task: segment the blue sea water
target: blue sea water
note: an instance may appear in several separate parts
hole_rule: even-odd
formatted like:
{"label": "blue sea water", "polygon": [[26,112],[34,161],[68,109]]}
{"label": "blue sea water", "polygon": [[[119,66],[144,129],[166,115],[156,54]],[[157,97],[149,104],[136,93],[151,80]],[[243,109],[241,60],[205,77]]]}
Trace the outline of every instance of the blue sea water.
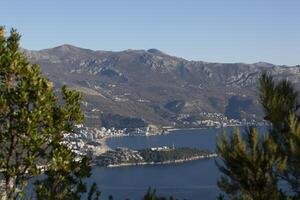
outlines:
{"label": "blue sea water", "polygon": [[[179,199],[198,200],[215,200],[219,193],[217,182],[220,174],[215,164],[215,159],[199,160],[185,163],[165,165],[134,166],[114,168],[104,168],[94,167],[92,176],[89,181],[93,181],[97,183],[102,192],[102,199],[106,199],[110,193],[117,200],[123,200],[127,198],[134,200],[141,199],[149,187],[156,188],[158,194],[172,196]],[[119,137],[111,138],[106,142],[111,148],[122,147],[127,147],[133,149],[140,149],[148,147],[162,146],[189,147],[194,147],[214,151],[216,144],[216,137],[222,133],[222,129],[195,129],[193,130],[176,130],[167,135],[145,137],[141,136],[133,137]],[[232,128],[227,128],[228,134]]]}

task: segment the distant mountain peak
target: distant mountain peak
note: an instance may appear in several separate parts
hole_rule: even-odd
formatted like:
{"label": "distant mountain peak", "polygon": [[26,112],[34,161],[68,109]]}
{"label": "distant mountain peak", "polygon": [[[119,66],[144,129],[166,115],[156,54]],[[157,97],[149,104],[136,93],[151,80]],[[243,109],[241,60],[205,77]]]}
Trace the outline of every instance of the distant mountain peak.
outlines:
{"label": "distant mountain peak", "polygon": [[[263,117],[260,107],[257,100],[257,85],[260,74],[264,71],[271,73],[278,79],[288,79],[300,87],[300,69],[296,67],[284,67],[262,62],[248,64],[242,63],[217,63],[198,61],[192,61],[166,54],[156,49],[143,50],[103,51],[85,49],[67,44],[39,51],[26,51],[31,62],[40,64],[43,72],[54,84],[57,89],[65,84],[84,93],[84,111],[86,111],[89,123],[100,125],[101,118],[100,113],[93,113],[94,108],[106,114],[111,113],[123,116],[137,117],[153,124],[172,124],[177,123],[181,124],[190,123],[193,127],[195,122],[190,122],[190,118],[198,121],[199,113],[205,112],[210,113],[222,113],[230,116],[234,113],[239,113],[237,117],[250,119]],[[184,115],[190,116],[185,121]]]}
{"label": "distant mountain peak", "polygon": [[72,45],[68,44],[64,44],[53,48],[51,49],[55,50],[67,51],[74,50],[84,50],[84,48],[82,48]]}
{"label": "distant mountain peak", "polygon": [[267,62],[259,61],[261,62],[252,63],[256,66],[267,67],[272,67],[276,65]]}
{"label": "distant mountain peak", "polygon": [[270,63],[261,61],[250,64],[243,63],[241,62],[223,63],[213,62],[209,62],[193,60],[187,60],[181,57],[171,55],[160,50],[155,48],[147,49],[149,50],[141,49],[130,49],[118,51],[95,50],[86,48],[84,48],[69,44],[63,44],[55,47],[39,50],[32,50],[22,49],[20,50],[26,52],[29,54],[33,52],[38,53],[45,53],[57,56],[59,57],[67,55],[80,56],[78,55],[87,56],[92,55],[96,56],[103,53],[107,55],[109,55],[113,54],[117,55],[121,53],[130,54],[139,54],[144,55],[146,54],[154,56],[161,57],[161,59],[168,59],[185,61],[191,64],[197,64],[201,63],[204,65],[211,65],[222,66],[230,64],[231,65],[246,65],[254,67],[258,67],[269,68],[279,66],[283,67],[287,65],[277,65]]}
{"label": "distant mountain peak", "polygon": [[68,44],[67,44],[63,44],[56,47],[57,48],[80,48],[74,45]]}
{"label": "distant mountain peak", "polygon": [[146,51],[153,54],[164,54],[165,56],[165,53],[157,49],[153,48],[149,49]]}
{"label": "distant mountain peak", "polygon": [[71,52],[78,53],[82,51],[87,51],[92,52],[94,51],[89,49],[78,47],[73,45],[67,44],[62,44],[64,45],[60,45],[52,48],[43,49],[39,51],[42,52],[52,52],[63,53],[67,53]]}

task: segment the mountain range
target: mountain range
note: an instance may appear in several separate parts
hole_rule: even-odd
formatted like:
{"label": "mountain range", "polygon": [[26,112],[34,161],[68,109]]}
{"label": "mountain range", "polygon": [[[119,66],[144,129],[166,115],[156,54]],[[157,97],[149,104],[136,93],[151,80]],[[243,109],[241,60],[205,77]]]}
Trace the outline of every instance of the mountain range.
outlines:
{"label": "mountain range", "polygon": [[30,61],[41,65],[42,71],[54,84],[56,88],[60,88],[64,84],[83,93],[84,98],[82,107],[85,113],[86,122],[87,126],[102,126],[106,119],[118,119],[120,123],[132,122],[139,124],[143,122],[161,126],[174,125],[180,116],[196,117],[201,113],[221,113],[229,118],[238,119],[251,119],[262,120],[263,114],[258,99],[258,79],[262,72],[267,72],[271,74],[277,79],[287,79],[299,86],[300,80],[300,66],[280,66],[262,62],[252,64],[236,63],[212,63],[201,61],[192,61],[169,55],[156,49],[142,50],[128,50],[116,52],[108,51],[96,51],[68,45],[63,45],[58,47],[36,51],[24,50]]}

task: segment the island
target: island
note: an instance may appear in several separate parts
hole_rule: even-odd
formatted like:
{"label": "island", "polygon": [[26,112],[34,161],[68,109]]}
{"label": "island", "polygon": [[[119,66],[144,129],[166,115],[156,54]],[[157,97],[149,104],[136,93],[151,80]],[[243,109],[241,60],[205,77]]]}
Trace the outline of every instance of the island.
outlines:
{"label": "island", "polygon": [[179,147],[179,148],[163,146],[163,147],[148,148],[139,150],[135,150],[124,148],[119,147],[114,150],[110,150],[96,157],[95,164],[101,167],[117,167],[134,165],[165,164],[178,163],[190,161],[215,157],[218,155],[206,150],[202,150],[194,148],[184,147]]}
{"label": "island", "polygon": [[[151,127],[142,131],[139,130],[139,134],[129,134],[124,131],[126,130],[111,129],[107,129],[103,127],[100,129],[86,127],[82,125],[77,125],[73,132],[67,133],[64,134],[64,139],[63,143],[67,145],[77,156],[79,158],[86,155],[92,158],[92,165],[96,165],[102,167],[113,167],[133,165],[162,164],[168,164],[184,162],[195,160],[210,158],[217,156],[215,153],[205,150],[187,147],[170,147],[166,146],[149,148],[139,150],[135,150],[126,148],[121,148],[111,149],[106,143],[107,138],[116,137],[121,137],[130,136],[134,137],[138,135],[149,136],[143,133],[156,128]],[[169,132],[166,131],[161,134],[166,134]]]}

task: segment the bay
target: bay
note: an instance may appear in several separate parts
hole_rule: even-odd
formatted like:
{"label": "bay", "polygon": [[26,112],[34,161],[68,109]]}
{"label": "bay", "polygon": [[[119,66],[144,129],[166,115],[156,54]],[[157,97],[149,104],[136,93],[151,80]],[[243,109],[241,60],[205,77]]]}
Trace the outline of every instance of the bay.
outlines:
{"label": "bay", "polygon": [[[219,171],[215,165],[215,159],[210,159],[200,160],[184,163],[164,165],[129,166],[130,167],[108,168],[103,168],[95,167],[89,181],[97,183],[102,191],[102,199],[107,199],[108,195],[112,194],[114,199],[121,200],[127,199],[137,200],[141,199],[149,187],[155,188],[160,195],[171,195],[176,198],[181,199],[197,200],[201,199],[210,200],[216,199],[219,193],[217,185],[217,181],[220,175]],[[177,130],[171,132],[170,134],[164,135],[144,137],[143,136],[127,137],[115,137],[107,140],[107,145],[114,149],[117,147],[125,147],[133,149],[141,149],[150,147],[163,146],[188,147],[193,147],[215,151],[216,141],[216,137],[222,133],[222,129],[218,128],[213,128],[209,129]],[[230,133],[232,128],[226,128],[227,132]]]}

